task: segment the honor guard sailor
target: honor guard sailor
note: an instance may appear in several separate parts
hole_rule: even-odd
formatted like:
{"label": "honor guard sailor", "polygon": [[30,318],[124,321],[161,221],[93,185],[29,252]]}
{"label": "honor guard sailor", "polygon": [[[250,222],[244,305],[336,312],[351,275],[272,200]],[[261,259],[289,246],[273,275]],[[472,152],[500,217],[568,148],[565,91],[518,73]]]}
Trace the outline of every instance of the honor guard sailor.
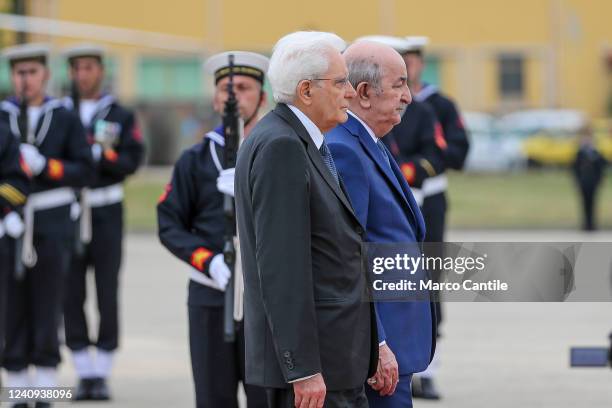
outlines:
{"label": "honor guard sailor", "polygon": [[[82,125],[76,116],[64,107],[61,101],[46,95],[45,88],[50,75],[47,67],[48,49],[45,45],[29,44],[5,49],[3,55],[9,61],[14,94],[0,105],[0,122],[9,126],[14,137],[20,141],[21,155],[32,173],[31,190],[24,209],[25,229],[20,257],[25,270],[9,277],[7,330],[4,366],[8,372],[7,383],[8,387],[47,387],[56,385],[56,368],[60,362],[58,332],[64,282],[69,266],[74,239],[75,223],[73,218],[75,199],[74,189],[85,187],[93,175],[93,159]],[[50,406],[45,402],[37,402],[36,407]],[[29,367],[36,367],[30,374]]]}
{"label": "honor guard sailor", "polygon": [[8,126],[0,123],[0,367],[2,363],[5,333],[6,299],[7,294],[6,289],[8,276],[15,273],[15,258],[13,252],[15,246],[14,241],[19,240],[23,231],[23,224],[20,211],[26,201],[26,197],[29,190],[29,170],[21,158],[19,147],[19,141],[12,135]]}
{"label": "honor guard sailor", "polygon": [[447,146],[444,150],[445,165],[449,169],[462,170],[469,148],[469,142],[468,135],[461,117],[455,103],[442,93],[437,86],[422,81],[422,76],[425,64],[424,59],[425,48],[428,43],[428,38],[420,36],[406,37],[407,45],[407,50],[404,54],[404,58],[409,69],[410,84],[415,100],[427,103],[433,110],[441,126]]}
{"label": "honor guard sailor", "polygon": [[[110,400],[107,382],[112,366],[114,355],[119,343],[119,322],[118,299],[119,273],[122,260],[123,230],[123,181],[136,171],[142,162],[144,151],[141,134],[134,113],[121,105],[113,95],[104,92],[103,87],[105,77],[104,48],[93,44],[82,44],[68,48],[64,54],[67,59],[72,86],[71,95],[63,99],[66,107],[79,116],[84,127],[96,166],[95,176],[90,184],[80,194],[81,215],[79,232],[82,250],[74,253],[67,281],[64,309],[66,343],[71,351],[79,382],[75,395],[76,400]],[[97,305],[99,312],[97,339],[90,339],[87,319],[84,309],[86,298],[86,273],[91,266],[95,276]]]}
{"label": "honor guard sailor", "polygon": [[[446,169],[462,170],[469,148],[468,135],[458,110],[453,102],[439,91],[436,86],[422,81],[423,70],[425,66],[424,57],[425,48],[428,43],[428,38],[420,36],[405,37],[407,44],[407,50],[403,55],[408,69],[409,85],[416,101],[423,102],[432,109],[441,127],[442,135],[441,140],[444,144],[442,151]],[[445,174],[440,174],[425,183],[422,190],[424,197],[422,209],[427,228],[425,242],[443,242],[446,223],[447,200],[446,193],[448,182]],[[413,394],[416,398],[433,399],[439,399],[440,395],[435,387],[434,380],[439,362],[439,351],[426,371],[413,378]],[[440,303],[436,303],[437,307],[438,325],[442,322],[443,315]],[[429,250],[436,253],[438,248]],[[432,257],[440,254],[431,253]]]}
{"label": "honor guard sailor", "polygon": [[[233,195],[233,168],[223,169],[223,162],[225,145],[224,130],[221,126],[206,134],[202,141],[184,152],[175,165],[172,178],[158,204],[158,217],[159,237],[163,245],[177,257],[187,264],[190,278],[188,299],[191,360],[195,387],[197,407],[237,407],[237,387],[239,381],[244,381],[244,333],[241,320],[241,304],[237,305],[235,312],[238,327],[235,343],[224,343],[224,290],[230,278],[230,268],[225,264],[223,251],[226,217],[224,211],[224,193]],[[252,52],[232,51],[211,56],[206,62],[204,68],[215,76],[215,90],[213,104],[214,110],[220,114],[224,113],[229,94],[230,72],[239,113],[244,125],[244,137],[248,135],[258,120],[259,110],[266,105],[266,95],[263,89],[264,75],[268,65],[268,58]],[[248,407],[266,407],[265,391],[261,388],[245,385]],[[239,260],[236,270],[237,303],[242,301]],[[233,64],[230,69],[229,55],[233,56]]]}

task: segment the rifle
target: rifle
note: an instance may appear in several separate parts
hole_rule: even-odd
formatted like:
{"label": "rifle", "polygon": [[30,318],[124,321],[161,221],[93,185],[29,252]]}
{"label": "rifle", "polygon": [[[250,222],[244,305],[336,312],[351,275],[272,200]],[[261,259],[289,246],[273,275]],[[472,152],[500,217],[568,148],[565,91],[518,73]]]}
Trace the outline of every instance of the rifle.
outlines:
{"label": "rifle", "polygon": [[[22,84],[21,95],[19,95],[19,115],[17,119],[18,128],[20,133],[20,143],[29,143],[28,102],[26,95],[26,89],[25,74],[21,73]],[[15,238],[15,259],[14,257],[15,265],[15,277],[17,281],[23,280],[25,273],[25,266],[22,261],[23,237],[21,236]]]}
{"label": "rifle", "polygon": [[[234,295],[236,251],[234,243],[234,239],[236,235],[236,219],[234,198],[230,195],[224,195],[224,214],[226,219],[226,223],[223,248],[224,260],[230,269],[231,273],[228,283],[225,289],[224,308],[224,337],[225,341],[230,343],[235,341],[234,303]],[[225,141],[223,160],[226,169],[235,167],[241,130],[240,117],[238,109],[238,102],[233,87],[234,63],[234,54],[228,55],[229,67],[228,98],[225,105],[223,116],[223,129]]]}
{"label": "rifle", "polygon": [[70,94],[73,104],[73,110],[80,118],[80,96],[76,82],[77,81],[72,81],[71,85]]}
{"label": "rifle", "polygon": [[[75,224],[75,230],[74,254],[79,258],[83,257],[85,253],[85,246],[81,238],[81,224],[79,221],[80,217]],[[77,85],[76,80],[71,82],[70,96],[73,102],[72,109],[80,121],[80,96]],[[81,202],[81,191],[75,188],[75,194],[77,202]],[[87,124],[82,124],[85,126]],[[82,211],[81,216],[82,218]]]}

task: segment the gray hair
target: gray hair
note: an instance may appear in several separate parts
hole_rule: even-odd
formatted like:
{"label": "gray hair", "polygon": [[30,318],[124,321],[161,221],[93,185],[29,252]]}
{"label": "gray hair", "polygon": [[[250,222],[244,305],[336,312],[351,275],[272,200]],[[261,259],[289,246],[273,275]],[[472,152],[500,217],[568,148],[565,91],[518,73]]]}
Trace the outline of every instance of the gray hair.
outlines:
{"label": "gray hair", "polygon": [[383,68],[374,58],[360,57],[347,57],[346,61],[349,74],[348,79],[355,90],[360,83],[364,82],[370,85],[378,94],[382,89],[381,84],[382,86]]}
{"label": "gray hair", "polygon": [[274,47],[267,74],[273,93],[274,100],[278,103],[292,103],[295,97],[298,83],[302,80],[318,78],[325,74],[329,67],[329,55],[330,51],[342,52],[346,46],[346,42],[334,33],[307,31],[299,31],[287,35],[281,38]]}

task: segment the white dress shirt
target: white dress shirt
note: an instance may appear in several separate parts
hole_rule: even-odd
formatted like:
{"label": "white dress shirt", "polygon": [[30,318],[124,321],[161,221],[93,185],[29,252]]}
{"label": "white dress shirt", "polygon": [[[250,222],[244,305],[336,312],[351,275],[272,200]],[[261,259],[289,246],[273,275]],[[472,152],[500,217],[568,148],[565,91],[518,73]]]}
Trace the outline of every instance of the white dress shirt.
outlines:
{"label": "white dress shirt", "polygon": [[324,137],[320,129],[316,126],[312,120],[296,107],[291,104],[287,105],[298,118],[307,131],[318,149],[320,148],[324,141]]}

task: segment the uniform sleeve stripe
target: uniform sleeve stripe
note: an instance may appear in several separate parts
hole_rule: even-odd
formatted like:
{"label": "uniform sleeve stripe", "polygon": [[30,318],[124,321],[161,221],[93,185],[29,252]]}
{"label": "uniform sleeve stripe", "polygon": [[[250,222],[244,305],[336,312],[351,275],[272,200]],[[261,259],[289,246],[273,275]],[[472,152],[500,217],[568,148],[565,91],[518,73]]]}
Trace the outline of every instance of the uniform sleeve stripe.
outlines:
{"label": "uniform sleeve stripe", "polygon": [[12,186],[8,184],[2,184],[0,187],[0,195],[6,198],[8,202],[14,205],[21,205],[25,203],[26,199],[25,195],[18,190]]}
{"label": "uniform sleeve stripe", "polygon": [[437,174],[435,170],[428,160],[424,159],[420,159],[419,163],[425,170],[430,177],[436,176]]}

